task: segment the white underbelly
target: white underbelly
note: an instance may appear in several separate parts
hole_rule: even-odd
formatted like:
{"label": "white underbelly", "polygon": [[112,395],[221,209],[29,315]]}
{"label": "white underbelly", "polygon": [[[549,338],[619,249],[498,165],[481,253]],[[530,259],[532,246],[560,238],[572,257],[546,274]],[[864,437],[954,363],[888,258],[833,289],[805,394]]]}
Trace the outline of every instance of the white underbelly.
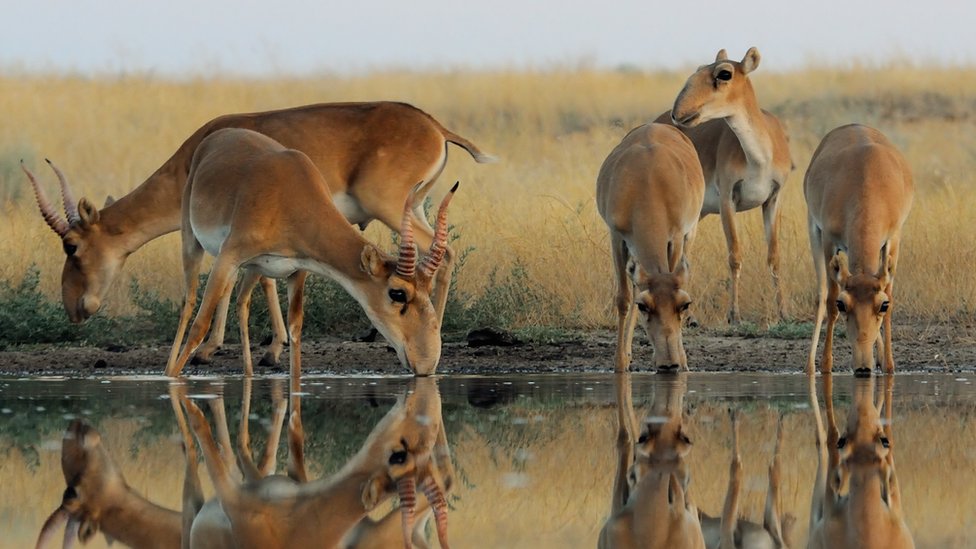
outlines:
{"label": "white underbelly", "polygon": [[[772,179],[767,178],[752,180],[743,180],[737,184],[737,189],[732,193],[735,206],[735,211],[740,212],[749,210],[761,206],[768,200],[776,185]],[[719,191],[719,186],[715,180],[706,185],[702,211],[702,215],[716,214],[720,212],[721,197]]]}
{"label": "white underbelly", "polygon": [[359,203],[355,198],[344,192],[340,192],[332,195],[332,199],[336,207],[351,224],[361,224],[369,221],[373,218],[365,212]]}
{"label": "white underbelly", "polygon": [[322,270],[320,265],[307,259],[292,258],[273,255],[260,255],[246,262],[242,267],[256,269],[263,276],[271,278],[286,278],[297,271],[301,270],[317,272]]}

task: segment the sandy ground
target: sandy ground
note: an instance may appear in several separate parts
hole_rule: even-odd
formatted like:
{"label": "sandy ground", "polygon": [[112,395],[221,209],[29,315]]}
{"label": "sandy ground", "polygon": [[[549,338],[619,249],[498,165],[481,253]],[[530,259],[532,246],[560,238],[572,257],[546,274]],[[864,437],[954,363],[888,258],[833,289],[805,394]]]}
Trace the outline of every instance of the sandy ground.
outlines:
{"label": "sandy ground", "polygon": [[[612,370],[616,335],[611,331],[583,332],[558,343],[524,343],[512,346],[471,346],[465,342],[445,344],[438,370],[439,374],[494,374],[532,372],[595,372]],[[0,375],[81,375],[161,374],[168,354],[168,344],[127,348],[61,347],[50,346],[14,349],[0,352]],[[809,343],[806,339],[782,339],[733,336],[711,329],[691,329],[683,336],[691,371],[750,371],[801,372],[806,362]],[[976,326],[917,323],[894,327],[896,370],[944,372],[976,370]],[[406,374],[391,349],[381,342],[369,343],[324,339],[303,341],[303,372],[325,374]],[[187,365],[184,374],[239,374],[242,370],[239,345],[228,344],[217,353],[211,365]],[[635,340],[633,370],[652,370],[652,350],[641,335]],[[849,372],[850,349],[842,338],[835,346],[835,369]],[[287,370],[287,349],[282,357],[283,367],[255,367],[255,374],[279,373]],[[255,347],[255,360],[261,356],[261,349]]]}

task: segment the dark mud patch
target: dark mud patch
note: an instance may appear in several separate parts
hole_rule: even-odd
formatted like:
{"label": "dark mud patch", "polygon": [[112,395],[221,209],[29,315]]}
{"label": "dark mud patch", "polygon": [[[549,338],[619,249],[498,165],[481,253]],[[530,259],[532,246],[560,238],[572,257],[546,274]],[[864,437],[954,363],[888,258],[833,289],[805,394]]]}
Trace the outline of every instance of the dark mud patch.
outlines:
{"label": "dark mud patch", "polygon": [[[470,346],[464,342],[444,344],[438,374],[485,374],[612,371],[615,348],[615,332],[604,330],[578,333],[557,342],[525,342],[510,346]],[[162,374],[169,351],[168,344],[109,348],[48,346],[13,349],[0,352],[0,375],[64,375],[68,376]],[[722,331],[710,329],[686,330],[684,339],[691,371],[719,371],[802,372],[806,364],[809,340],[724,335]],[[976,328],[946,324],[896,326],[894,347],[897,371],[932,372],[976,371]],[[304,373],[348,375],[401,375],[409,373],[399,363],[394,352],[383,342],[364,342],[323,339],[303,342],[302,364]],[[187,365],[183,372],[188,375],[238,375],[242,373],[239,345],[229,344],[219,351],[209,365]],[[633,371],[653,371],[652,348],[638,335],[634,343]],[[838,372],[849,373],[850,349],[842,338],[835,345],[835,366]],[[255,374],[287,373],[288,349],[278,367],[255,366]],[[255,356],[260,358],[262,350],[255,347]]]}

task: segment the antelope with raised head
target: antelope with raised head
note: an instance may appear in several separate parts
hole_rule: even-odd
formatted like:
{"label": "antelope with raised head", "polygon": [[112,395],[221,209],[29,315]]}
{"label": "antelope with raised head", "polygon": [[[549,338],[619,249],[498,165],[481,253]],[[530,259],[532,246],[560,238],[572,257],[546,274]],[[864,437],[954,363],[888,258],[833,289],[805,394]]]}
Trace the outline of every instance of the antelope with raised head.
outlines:
{"label": "antelope with raised head", "polygon": [[707,547],[723,549],[785,549],[789,547],[790,532],[796,519],[792,514],[781,512],[780,495],[780,450],[782,443],[782,416],[778,423],[773,458],[768,471],[768,482],[763,523],[759,524],[739,517],[739,501],[743,475],[739,444],[739,426],[738,411],[730,410],[730,419],[732,431],[732,455],[728,487],[721,517],[712,517],[703,512],[699,513],[703,534]]}
{"label": "antelope with raised head", "polygon": [[[416,214],[410,223],[420,247],[429,247],[434,240],[434,232],[420,212],[422,202],[446,164],[448,142],[464,148],[479,164],[495,160],[468,140],[448,130],[428,114],[408,104],[391,102],[317,104],[281,110],[220,116],[208,122],[191,135],[164,164],[137,188],[100,210],[84,197],[77,203],[63,175],[59,172],[66,219],[56,212],[35,184],[35,189],[43,218],[61,239],[66,257],[62,274],[62,300],[70,321],[79,323],[98,311],[128,256],[153,239],[180,229],[182,196],[194,152],[204,138],[222,128],[236,127],[250,129],[269,136],[285,146],[304,152],[325,177],[337,208],[349,222],[364,227],[375,218],[394,231],[399,231],[403,204],[418,180],[425,183],[416,193]],[[272,280],[261,280],[268,299],[275,337],[261,364],[276,364],[287,338]],[[437,273],[434,301],[439,316],[443,315],[454,258],[454,251],[446,245],[444,256],[445,268]],[[224,300],[219,307],[214,329],[208,341],[194,357],[205,363],[222,343],[228,302]],[[258,280],[254,274],[249,283],[252,287]]]}
{"label": "antelope with raised head", "polygon": [[[856,373],[870,373],[883,355],[886,374],[894,373],[891,321],[893,302],[893,286],[903,226],[913,203],[914,187],[910,166],[894,145],[880,132],[867,126],[852,124],[834,129],[825,136],[814,153],[804,180],[804,192],[808,209],[808,228],[813,261],[818,283],[818,302],[811,347],[806,372],[812,374],[821,329],[826,309],[827,325],[820,368],[823,373],[832,371],[833,327],[840,312],[845,314],[848,338],[853,350],[853,368]],[[880,348],[876,359],[874,355],[876,342]]]}
{"label": "antelope with raised head", "polygon": [[[914,549],[913,537],[906,524],[901,504],[901,495],[894,464],[892,425],[893,376],[886,376],[882,399],[877,405],[874,400],[875,377],[854,378],[854,398],[843,436],[838,430],[832,400],[832,374],[823,375],[824,397],[826,412],[826,441],[823,429],[817,429],[818,471],[811,512],[811,527],[808,546],[814,549],[838,548],[879,549]],[[883,407],[886,420],[880,419]],[[819,415],[819,406],[814,410]]]}
{"label": "antelope with raised head", "polygon": [[719,51],[713,63],[699,67],[689,78],[677,97],[671,110],[658,117],[657,122],[676,124],[690,138],[697,152],[704,174],[706,187],[701,216],[719,213],[727,243],[731,298],[728,321],[733,324],[740,322],[739,299],[739,282],[741,267],[740,243],[734,214],[762,206],[764,225],[768,251],[767,264],[771,272],[779,318],[787,319],[786,304],[779,278],[779,258],[778,235],[780,193],[793,167],[786,133],[776,117],[759,107],[749,76],[759,65],[761,55],[753,46],[739,62],[729,60],[724,49]]}
{"label": "antelope with raised head", "polygon": [[639,311],[646,333],[654,348],[655,365],[662,370],[687,370],[687,360],[681,337],[681,318],[691,304],[691,297],[685,289],[689,276],[686,252],[694,237],[704,193],[704,179],[691,140],[671,126],[653,123],[636,128],[627,134],[602,164],[597,181],[597,207],[609,230],[617,288],[616,305],[618,317],[615,368],[617,372],[627,371],[631,361],[633,333]]}
{"label": "antelope with raised head", "polygon": [[205,506],[194,522],[191,532],[191,546],[196,547],[197,520],[211,527],[222,525],[239,547],[368,547],[363,539],[344,541],[370,511],[395,493],[399,493],[401,519],[399,543],[409,547],[416,534],[413,521],[416,510],[416,490],[418,486],[428,499],[434,514],[441,546],[448,548],[444,474],[439,447],[443,428],[439,395],[434,379],[417,379],[412,392],[400,399],[374,429],[359,452],[337,473],[329,478],[302,483],[283,477],[274,476],[242,484],[237,482],[215,441],[209,424],[201,411],[187,398],[182,399],[193,432],[203,451],[205,463],[217,492],[216,504],[209,509]]}
{"label": "antelope with raised head", "polygon": [[616,442],[617,460],[610,515],[601,530],[598,545],[600,549],[628,548],[657,549],[705,549],[698,511],[688,496],[688,474],[685,458],[691,447],[691,442],[683,428],[683,397],[687,387],[685,374],[655,384],[658,394],[649,418],[645,421],[635,445],[634,436],[637,424],[632,402],[630,373],[622,371],[616,378],[618,432]]}
{"label": "antelope with raised head", "polygon": [[[247,267],[269,277],[288,277],[291,392],[297,392],[301,361],[302,285],[305,270],[337,280],[360,304],[372,322],[395,349],[401,363],[418,375],[434,374],[441,351],[440,319],[431,297],[432,285],[447,251],[446,207],[458,185],[451,189],[439,208],[437,235],[427,255],[418,263],[413,230],[418,197],[424,183],[418,184],[401,205],[401,240],[398,258],[389,257],[351,226],[335,206],[326,179],[304,153],[287,148],[263,134],[239,128],[226,128],[212,133],[201,142],[193,159],[183,198],[183,252],[185,300],[165,375],[177,376],[208,330],[215,310],[231,291],[238,268]],[[201,304],[181,352],[179,348],[194,308],[199,271],[205,251],[216,257]],[[246,317],[242,321],[242,345],[247,348]],[[245,364],[246,374],[251,375],[250,362]]]}

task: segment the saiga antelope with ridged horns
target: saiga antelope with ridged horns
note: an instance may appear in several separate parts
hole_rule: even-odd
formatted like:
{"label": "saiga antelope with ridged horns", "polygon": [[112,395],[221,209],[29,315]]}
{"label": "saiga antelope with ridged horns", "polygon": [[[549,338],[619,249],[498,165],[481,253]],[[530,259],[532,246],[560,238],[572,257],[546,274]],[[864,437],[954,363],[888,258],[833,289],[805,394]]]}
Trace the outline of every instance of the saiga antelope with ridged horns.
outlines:
{"label": "saiga antelope with ridged horns", "polygon": [[748,75],[758,67],[761,55],[754,46],[749,49],[741,62],[730,61],[724,49],[719,51],[713,63],[699,67],[689,78],[676,99],[672,109],[658,117],[657,122],[676,124],[691,139],[697,151],[705,177],[706,189],[701,216],[719,213],[727,243],[731,298],[728,319],[732,324],[739,323],[739,282],[741,266],[740,244],[734,214],[761,206],[768,250],[767,263],[771,272],[779,318],[784,321],[787,317],[785,299],[780,285],[778,235],[780,193],[793,167],[787,136],[777,117],[760,108]]}
{"label": "saiga antelope with ridged horns", "polygon": [[615,442],[617,460],[610,515],[602,527],[598,541],[598,549],[704,549],[705,545],[697,508],[690,500],[688,492],[689,479],[685,458],[692,444],[685,431],[683,420],[683,399],[687,386],[687,374],[682,373],[658,382],[655,387],[657,393],[651,414],[640,429],[636,444],[634,440],[637,424],[632,401],[630,372],[619,372],[616,377],[618,434]]}
{"label": "saiga antelope with ridged horns", "polygon": [[[874,346],[878,343],[878,367],[883,355],[885,372],[892,375],[894,368],[891,322],[894,279],[901,239],[901,230],[912,206],[914,187],[910,166],[899,151],[881,132],[866,126],[853,124],[836,128],[826,135],[814,153],[804,181],[804,192],[808,209],[808,227],[813,261],[818,283],[818,302],[807,373],[813,373],[820,332],[826,308],[827,316],[826,332],[820,370],[829,373],[832,369],[833,328],[839,313],[845,314],[848,337],[853,349],[853,368],[855,372],[870,374],[875,365]],[[883,327],[883,342],[879,331]]]}
{"label": "saiga antelope with ridged horns", "polygon": [[[203,139],[193,158],[183,198],[183,251],[185,298],[178,329],[166,370],[167,376],[179,375],[191,352],[203,341],[217,306],[232,289],[237,270],[244,266],[269,277],[288,278],[289,296],[290,375],[293,391],[297,391],[300,374],[301,327],[303,320],[300,281],[305,270],[334,279],[355,298],[375,326],[394,347],[402,364],[418,375],[434,374],[441,352],[440,317],[431,301],[431,288],[446,252],[447,227],[446,208],[456,184],[439,208],[437,236],[419,266],[412,228],[420,183],[401,206],[401,242],[398,258],[389,257],[351,226],[335,206],[324,176],[304,153],[287,148],[261,133],[237,128],[225,128]],[[194,307],[198,275],[205,251],[216,257],[200,307],[181,352],[179,347]],[[246,374],[251,375],[249,361]]]}
{"label": "saiga antelope with ridged horns", "polygon": [[[808,545],[809,549],[911,549],[915,547],[911,533],[905,522],[901,501],[901,494],[894,463],[892,425],[893,376],[886,376],[882,400],[877,405],[874,401],[875,377],[854,378],[854,398],[843,437],[838,430],[832,400],[832,375],[826,374],[823,379],[827,429],[825,441],[822,430],[818,430],[818,472],[812,500],[811,527]],[[883,407],[885,419],[880,418]],[[819,416],[819,407],[814,410]]]}
{"label": "saiga antelope with ridged horns", "polygon": [[[638,311],[648,336],[654,347],[654,361],[659,370],[687,370],[687,360],[681,337],[681,317],[691,304],[691,299],[685,288],[689,276],[686,252],[694,237],[705,191],[702,171],[690,140],[674,127],[655,123],[636,128],[626,135],[601,166],[597,181],[597,207],[610,232],[611,247],[617,286],[616,308],[618,314],[616,372],[627,371],[631,361],[632,339]],[[633,296],[634,286],[638,296]]]}
{"label": "saiga antelope with ridged horns", "polygon": [[[242,484],[234,480],[226,457],[216,444],[208,422],[201,411],[189,399],[181,398],[189,418],[189,424],[203,451],[205,464],[216,489],[219,506],[205,507],[195,519],[191,536],[191,547],[204,546],[195,544],[198,520],[211,525],[222,524],[240,548],[339,547],[372,547],[364,540],[348,544],[343,538],[356,528],[371,510],[395,493],[399,495],[402,520],[399,541],[409,548],[414,532],[417,487],[431,500],[441,546],[448,547],[444,496],[444,475],[438,453],[443,431],[440,401],[435,379],[416,379],[412,392],[401,398],[372,431],[360,450],[334,476],[301,484],[284,477],[270,477]],[[222,513],[226,520],[218,520],[214,513]]]}
{"label": "saiga antelope with ridged horns", "polygon": [[[203,125],[181,145],[174,154],[138,187],[100,210],[85,198],[76,201],[66,181],[59,172],[66,219],[56,212],[34,185],[44,219],[62,241],[66,257],[62,274],[62,301],[71,322],[81,322],[99,310],[110,287],[129,255],[156,237],[181,229],[181,199],[194,151],[205,137],[222,128],[234,127],[250,129],[269,136],[287,147],[303,151],[324,175],[337,208],[349,222],[364,227],[375,218],[394,231],[399,231],[403,204],[416,182],[426,182],[417,193],[416,215],[411,222],[419,246],[430,247],[435,235],[421,212],[421,204],[446,164],[448,142],[462,147],[479,163],[492,162],[495,158],[481,151],[475,144],[443,127],[432,116],[408,104],[391,102],[316,104],[281,110],[220,116]],[[261,280],[269,303],[275,338],[261,363],[276,364],[287,338],[272,280]],[[438,272],[434,300],[439,317],[443,315],[455,253],[447,246],[444,259],[445,268]],[[221,303],[211,337],[195,356],[204,363],[222,343],[228,303]],[[246,282],[253,287],[256,277]]]}

